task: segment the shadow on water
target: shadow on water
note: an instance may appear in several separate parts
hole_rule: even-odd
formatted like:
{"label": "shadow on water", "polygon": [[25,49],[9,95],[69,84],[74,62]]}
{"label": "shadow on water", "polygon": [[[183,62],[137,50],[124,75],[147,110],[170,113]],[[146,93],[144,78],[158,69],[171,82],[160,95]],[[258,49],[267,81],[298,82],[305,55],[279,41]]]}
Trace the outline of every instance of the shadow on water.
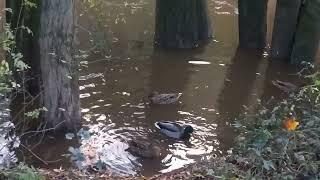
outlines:
{"label": "shadow on water", "polygon": [[[221,115],[221,119],[224,121],[226,120],[231,122],[245,109],[244,107],[249,105],[250,101],[251,93],[252,93],[259,69],[259,66],[262,62],[262,51],[241,49],[238,48],[232,60],[230,65],[227,69],[225,83],[224,81],[224,86],[219,96],[218,104],[219,104],[218,108]],[[233,144],[233,136],[225,136],[220,140],[222,145],[225,144]],[[222,131],[227,131],[231,134],[235,133],[232,127],[227,124],[222,128],[219,129]]]}
{"label": "shadow on water", "polygon": [[[193,72],[191,68],[194,66],[187,61],[196,58],[193,56],[203,50],[191,50],[185,51],[181,50],[177,52],[173,51],[165,50],[155,50],[154,55],[151,57],[152,61],[151,70],[151,74],[149,82],[150,92],[156,91],[160,93],[183,93],[187,87],[190,77]],[[178,112],[181,108],[182,104],[180,103],[165,106],[153,105],[158,107],[151,106],[151,110],[150,115],[151,119],[160,120],[168,120],[174,121],[178,119]]]}
{"label": "shadow on water", "polygon": [[26,148],[22,148],[16,151],[19,161],[27,162],[35,167],[52,168],[57,168],[61,167],[63,168],[67,168],[72,166],[72,164],[65,155],[68,155],[68,147],[79,147],[79,143],[75,140],[67,141],[65,139],[65,134],[43,134],[39,133],[28,136],[21,137],[21,143],[24,147],[28,147],[28,151]]}
{"label": "shadow on water", "polygon": [[304,85],[303,84],[303,77],[300,76],[296,73],[300,70],[294,65],[292,65],[282,60],[276,59],[269,59],[265,74],[264,89],[263,93],[261,96],[261,100],[265,102],[269,101],[271,97],[277,100],[278,100],[287,96],[287,94],[276,87],[272,84],[272,81],[278,80],[292,83],[298,86]]}
{"label": "shadow on water", "polygon": [[[151,67],[151,71],[148,88],[150,88],[149,92],[170,93],[182,93],[182,99],[190,79],[191,74],[193,73],[192,69],[193,65],[189,63],[189,60],[194,60],[196,55],[202,53],[204,49],[184,50],[171,50],[159,49],[155,48],[153,55],[149,58],[152,62]],[[156,130],[154,130],[155,136],[148,139],[161,139],[160,143],[162,151],[162,157],[165,161],[161,159],[157,162],[154,160],[145,160],[141,159],[143,166],[142,174],[151,175],[150,172],[161,171],[167,171],[168,169],[175,169],[181,167],[177,162],[178,167],[174,167],[176,163],[173,161],[186,160],[179,154],[171,155],[169,146],[182,146],[189,147],[193,145],[187,140],[185,142],[181,141],[177,142],[166,138]],[[158,121],[171,121],[175,122],[183,120],[178,112],[181,111],[183,105],[181,101],[177,103],[166,105],[161,105],[151,104],[146,113],[146,120],[151,122],[153,124]]]}

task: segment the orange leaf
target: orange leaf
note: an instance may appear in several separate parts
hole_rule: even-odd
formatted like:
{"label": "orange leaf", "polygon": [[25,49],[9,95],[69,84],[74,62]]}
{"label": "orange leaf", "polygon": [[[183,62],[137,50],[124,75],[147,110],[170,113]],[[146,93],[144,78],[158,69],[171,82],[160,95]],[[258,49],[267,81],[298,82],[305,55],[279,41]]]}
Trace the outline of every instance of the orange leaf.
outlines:
{"label": "orange leaf", "polygon": [[290,131],[294,131],[297,127],[299,124],[300,123],[293,118],[289,118],[285,120],[284,123],[284,128]]}

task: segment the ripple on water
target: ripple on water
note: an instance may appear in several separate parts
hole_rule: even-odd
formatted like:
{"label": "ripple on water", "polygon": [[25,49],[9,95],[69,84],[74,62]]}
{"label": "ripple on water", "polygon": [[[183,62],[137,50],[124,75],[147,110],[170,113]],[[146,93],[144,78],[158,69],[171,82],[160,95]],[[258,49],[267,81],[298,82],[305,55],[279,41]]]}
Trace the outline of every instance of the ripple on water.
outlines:
{"label": "ripple on water", "polygon": [[[229,67],[224,64],[229,61],[230,57],[221,57],[214,59],[210,53],[204,57],[211,57],[198,60],[191,56],[185,57],[173,56],[178,59],[189,60],[184,67],[171,61],[166,65],[155,67],[152,62],[157,56],[152,53],[152,38],[154,14],[153,9],[155,1],[135,0],[131,2],[123,1],[114,1],[101,0],[101,7],[95,7],[100,11],[110,12],[102,21],[105,25],[102,30],[97,28],[99,32],[108,31],[111,37],[103,38],[112,44],[112,50],[108,63],[92,63],[88,57],[86,74],[80,77],[80,86],[84,118],[92,132],[91,138],[87,141],[82,141],[83,149],[91,145],[96,149],[95,154],[99,155],[101,160],[117,173],[135,174],[145,170],[149,175],[158,172],[167,172],[219,153],[220,143],[217,136],[218,126],[215,121],[216,115],[220,110],[212,108],[213,104],[205,104],[196,101],[188,102],[192,97],[194,90],[182,98],[182,103],[177,106],[173,105],[169,108],[149,105],[142,103],[148,91],[158,87],[168,91],[175,89],[179,91],[188,91],[189,85],[194,87],[202,76],[197,76],[206,73],[205,69],[210,69],[210,75],[216,75],[223,78],[225,74],[214,74],[218,66],[221,71]],[[128,146],[127,141],[140,136],[144,137],[157,142],[164,151],[160,160],[147,161],[133,156],[125,150]],[[169,139],[156,130],[154,123],[157,119],[174,120],[183,124],[191,124],[195,130],[189,142]],[[237,12],[237,4],[230,0],[209,0],[209,6],[212,15],[230,18]],[[133,54],[124,47],[130,39],[136,39],[144,43],[147,49],[139,49],[139,55]],[[223,45],[225,43],[214,38],[213,43],[215,47]],[[162,53],[164,59],[173,57],[164,53]],[[84,17],[98,17],[91,13]],[[203,91],[202,86],[197,86],[197,91]],[[215,85],[206,85],[208,91]],[[141,17],[146,23],[138,24]],[[194,108],[193,104],[204,108]],[[172,70],[179,73],[170,74]],[[167,72],[172,76],[166,76]],[[145,34],[139,32],[150,32]],[[223,49],[233,49],[224,47]]]}
{"label": "ripple on water", "polygon": [[[160,162],[162,164],[162,168],[158,169],[159,172],[168,172],[182,167],[187,164],[193,163],[205,157],[211,156],[218,147],[219,143],[216,137],[215,131],[218,125],[214,124],[207,124],[203,122],[197,125],[192,123],[190,120],[183,120],[178,123],[190,124],[194,127],[195,131],[189,141],[177,141],[167,138],[152,127],[137,127],[135,121],[123,123],[121,127],[117,127],[115,123],[110,122],[106,123],[101,121],[96,124],[88,124],[89,130],[92,134],[88,140],[82,140],[80,149],[89,157],[95,154],[98,156],[97,161],[99,159],[103,162],[112,170],[117,173],[124,174],[129,174],[133,175],[142,171],[147,167],[142,160],[126,151],[128,147],[127,141],[133,138],[142,137],[148,138],[160,146],[162,150],[163,155]],[[198,117],[198,116],[188,112],[184,112],[183,114]],[[97,119],[105,120],[106,116],[102,114]],[[90,150],[87,149],[94,149],[94,153]],[[143,113],[145,112],[138,112],[138,115]]]}

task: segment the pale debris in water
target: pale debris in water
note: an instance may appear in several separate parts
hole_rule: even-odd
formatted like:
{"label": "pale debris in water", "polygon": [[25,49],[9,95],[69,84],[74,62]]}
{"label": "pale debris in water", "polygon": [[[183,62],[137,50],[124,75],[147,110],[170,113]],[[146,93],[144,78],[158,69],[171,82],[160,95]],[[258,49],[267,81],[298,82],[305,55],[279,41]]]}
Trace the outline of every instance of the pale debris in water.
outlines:
{"label": "pale debris in water", "polygon": [[88,122],[91,121],[91,116],[92,118],[91,114],[85,114],[83,117],[84,120]]}
{"label": "pale debris in water", "polygon": [[86,108],[82,109],[81,110],[82,113],[86,113],[90,111],[90,109]]}
{"label": "pale debris in water", "polygon": [[192,64],[203,65],[207,65],[211,64],[211,62],[205,61],[188,61],[188,63]]}
{"label": "pale debris in water", "polygon": [[184,115],[195,116],[191,113],[182,111],[178,111],[179,114]]}
{"label": "pale debris in water", "polygon": [[145,113],[146,112],[135,112],[132,114],[137,115],[141,115]]}
{"label": "pale debris in water", "polygon": [[102,114],[103,115],[99,115],[101,116],[95,120],[99,121],[103,121],[106,120],[106,115]]}
{"label": "pale debris in water", "polygon": [[101,107],[99,105],[95,105],[91,107],[89,108],[91,109],[95,109]]}
{"label": "pale debris in water", "polygon": [[92,96],[88,93],[83,93],[85,94],[80,94],[80,98],[86,98]]}
{"label": "pale debris in water", "polygon": [[122,95],[128,96],[132,95],[130,93],[126,92],[122,92]]}
{"label": "pale debris in water", "polygon": [[123,107],[130,105],[130,103],[127,103],[122,105],[120,106]]}

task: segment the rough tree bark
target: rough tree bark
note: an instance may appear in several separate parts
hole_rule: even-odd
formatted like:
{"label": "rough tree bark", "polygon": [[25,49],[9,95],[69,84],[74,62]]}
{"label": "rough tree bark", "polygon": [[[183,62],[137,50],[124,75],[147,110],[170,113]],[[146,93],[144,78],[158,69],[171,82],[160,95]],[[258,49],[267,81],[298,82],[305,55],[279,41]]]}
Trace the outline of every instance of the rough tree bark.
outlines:
{"label": "rough tree bark", "polygon": [[197,47],[202,43],[206,41],[212,37],[212,30],[210,20],[208,16],[207,9],[207,4],[206,0],[156,0],[156,16],[155,39],[155,44],[157,47],[168,48],[193,48]]}
{"label": "rough tree bark", "polygon": [[[6,2],[4,1],[0,1],[0,35],[2,36],[4,33],[4,26],[6,22],[6,17],[4,9],[6,8]],[[2,60],[6,60],[6,55],[2,47],[0,50],[0,58],[1,62]]]}
{"label": "rough tree bark", "polygon": [[298,23],[298,17],[301,5],[301,0],[278,0],[277,3],[276,13],[274,23],[273,35],[271,49],[271,57],[276,58],[289,58],[291,54],[292,50],[292,46],[294,38],[294,35],[296,31],[296,27]]}
{"label": "rough tree bark", "polygon": [[239,14],[239,46],[242,48],[248,48],[261,49],[265,48],[266,43],[267,23],[267,8],[268,0],[239,0],[238,2]]}
{"label": "rough tree bark", "polygon": [[1,20],[0,18],[1,25],[0,29],[2,32],[3,28],[4,27],[2,27],[5,21],[5,11],[4,10],[6,6],[5,4],[6,4],[4,0],[0,1],[0,14]]}
{"label": "rough tree bark", "polygon": [[56,127],[61,130],[73,130],[79,127],[81,117],[80,112],[79,91],[77,65],[73,56],[74,26],[74,0],[41,0],[40,30],[39,34],[40,56],[41,77],[42,81],[42,98],[43,106],[47,108],[48,112],[44,112],[44,117],[47,123],[47,127]]}
{"label": "rough tree bark", "polygon": [[320,38],[320,0],[307,0],[303,6],[300,14],[299,21],[294,39],[293,49],[291,56],[291,63],[295,64],[299,64],[304,61],[309,62],[314,62],[319,46]]}

